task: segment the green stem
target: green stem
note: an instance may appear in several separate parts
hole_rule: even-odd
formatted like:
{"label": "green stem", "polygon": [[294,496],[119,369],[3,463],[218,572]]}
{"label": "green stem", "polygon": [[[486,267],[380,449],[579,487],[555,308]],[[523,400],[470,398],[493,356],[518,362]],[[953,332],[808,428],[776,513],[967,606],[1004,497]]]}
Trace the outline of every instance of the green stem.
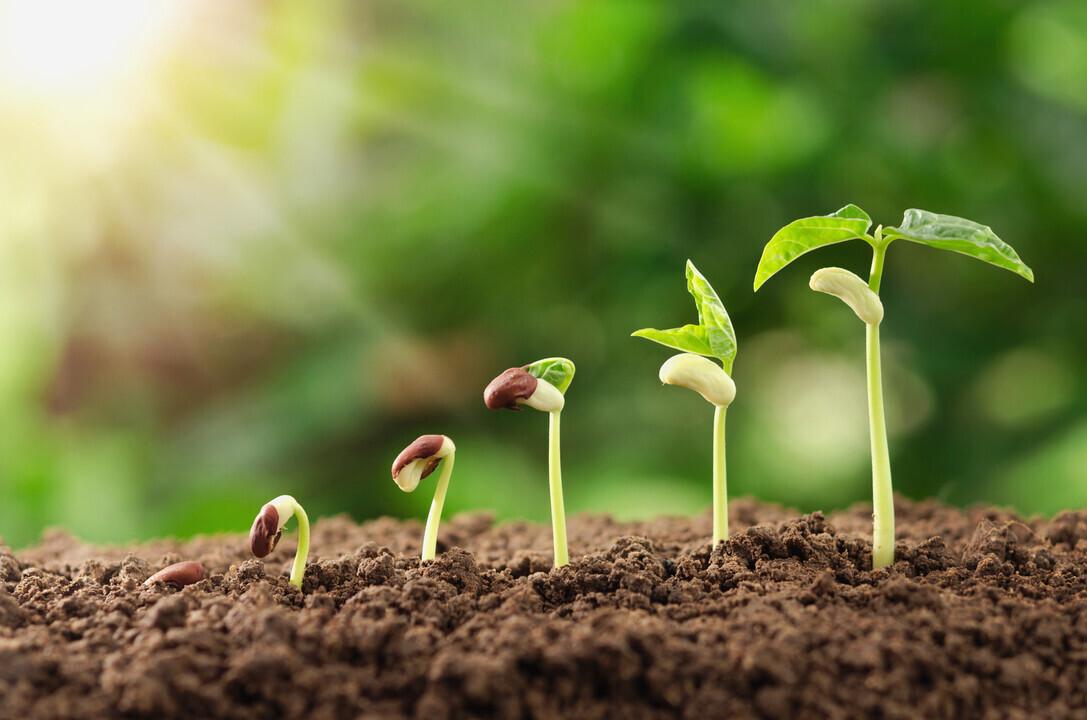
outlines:
{"label": "green stem", "polygon": [[549,478],[551,510],[553,529],[554,563],[555,567],[561,567],[569,564],[566,531],[566,526],[561,474],[560,435],[560,412],[551,412],[549,426]]}
{"label": "green stem", "polygon": [[[893,491],[883,399],[879,324],[866,325],[866,357],[873,486],[873,569],[890,566],[894,561],[895,524],[894,519]],[[876,244],[869,287],[878,294],[882,274],[886,245],[881,243]],[[880,239],[880,232],[877,228],[876,236]]]}
{"label": "green stem", "polygon": [[875,230],[875,239],[873,261],[870,274],[869,288],[878,295],[880,288],[884,264],[885,256],[888,244],[884,244],[882,236],[882,225]]}
{"label": "green stem", "polygon": [[728,539],[729,533],[728,527],[727,486],[725,454],[725,434],[726,406],[716,406],[714,415],[713,464],[713,545]]}
{"label": "green stem", "polygon": [[437,484],[425,527],[421,559],[425,561],[434,559],[436,554],[436,545],[440,520],[450,477],[453,469],[455,456],[451,454],[442,461],[442,469]]}
{"label": "green stem", "polygon": [[289,582],[296,587],[301,589],[306,564],[309,552],[310,526],[307,514],[300,504],[295,503],[295,515],[298,525],[298,542]]}

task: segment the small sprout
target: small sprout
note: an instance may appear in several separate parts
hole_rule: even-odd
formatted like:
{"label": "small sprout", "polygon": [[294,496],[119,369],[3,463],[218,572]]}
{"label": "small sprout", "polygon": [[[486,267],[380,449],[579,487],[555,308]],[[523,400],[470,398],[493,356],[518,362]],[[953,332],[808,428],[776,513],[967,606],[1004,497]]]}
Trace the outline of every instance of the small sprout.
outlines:
{"label": "small sprout", "polygon": [[[668,359],[660,368],[659,376],[662,383],[692,389],[715,407],[713,429],[713,530],[712,541],[714,545],[728,538],[727,482],[725,456],[725,422],[727,408],[735,398],[736,388],[730,375],[737,352],[736,336],[730,318],[716,292],[689,259],[686,266],[687,289],[695,301],[699,323],[666,330],[647,328],[631,334],[683,352]],[[721,366],[707,358],[717,358]]]}
{"label": "small sprout", "polygon": [[565,358],[556,357],[543,359],[520,368],[510,368],[499,375],[484,389],[484,403],[490,410],[505,409],[519,410],[523,405],[549,414],[549,481],[555,568],[569,564],[564,504],[562,488],[560,444],[560,418],[564,403],[564,394],[572,382],[575,371],[573,362]]}
{"label": "small sprout", "polygon": [[867,376],[873,483],[873,568],[881,568],[894,563],[894,514],[892,480],[883,401],[879,328],[883,318],[883,308],[879,293],[887,249],[894,240],[899,239],[967,255],[1015,273],[1033,283],[1034,274],[1012,247],[999,238],[989,227],[962,218],[913,209],[907,210],[899,227],[887,228],[879,226],[869,235],[872,220],[863,209],[850,204],[829,215],[803,218],[786,225],[773,236],[764,249],[754,280],[756,291],[772,276],[799,256],[817,248],[854,239],[862,239],[874,248],[869,282],[841,268],[824,268],[811,275],[810,286],[813,290],[833,295],[844,301],[866,325]]}
{"label": "small sprout", "polygon": [[392,478],[400,489],[409,493],[415,490],[421,480],[429,475],[442,463],[442,471],[439,477],[426,524],[423,541],[421,559],[425,561],[435,559],[438,529],[448,485],[455,459],[455,445],[449,437],[442,435],[423,435],[416,439],[399,454],[392,465]]}
{"label": "small sprout", "polygon": [[297,516],[299,533],[298,543],[289,582],[296,587],[301,589],[306,563],[309,551],[310,528],[307,514],[300,504],[290,495],[281,495],[264,505],[255,519],[249,535],[250,550],[255,557],[262,558],[268,555],[276,546],[282,534],[282,529],[292,516]]}
{"label": "small sprout", "polygon": [[143,585],[150,586],[156,583],[164,583],[182,587],[196,583],[204,579],[206,574],[202,564],[195,561],[185,561],[170,565],[162,569],[147,579]]}

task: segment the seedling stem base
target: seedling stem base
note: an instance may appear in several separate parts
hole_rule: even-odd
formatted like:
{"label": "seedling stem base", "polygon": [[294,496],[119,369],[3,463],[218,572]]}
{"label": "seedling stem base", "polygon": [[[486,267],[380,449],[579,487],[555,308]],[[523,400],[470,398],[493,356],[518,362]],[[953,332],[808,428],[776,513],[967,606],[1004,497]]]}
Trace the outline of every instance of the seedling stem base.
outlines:
{"label": "seedling stem base", "polygon": [[[891,565],[894,561],[895,526],[892,482],[883,397],[879,324],[867,324],[866,329],[866,358],[872,467],[873,495],[873,568],[877,569]],[[882,240],[881,228],[877,228],[875,233],[874,254],[869,286],[878,295],[887,246]]]}
{"label": "seedling stem base", "polygon": [[726,450],[725,445],[726,417],[727,407],[719,406],[715,408],[713,432],[713,546],[729,538],[728,518],[727,481],[725,455]]}
{"label": "seedling stem base", "polygon": [[310,533],[310,526],[307,514],[300,504],[295,505],[295,516],[298,527],[298,543],[289,582],[301,590],[306,563],[309,553]]}
{"label": "seedling stem base", "polygon": [[551,412],[549,416],[549,479],[551,512],[553,529],[554,563],[555,567],[561,567],[569,564],[568,553],[564,504],[561,473],[560,432],[560,412]]}
{"label": "seedling stem base", "polygon": [[455,456],[451,454],[442,460],[442,467],[437,484],[425,527],[421,557],[423,561],[435,559],[439,525],[450,478],[454,464]]}

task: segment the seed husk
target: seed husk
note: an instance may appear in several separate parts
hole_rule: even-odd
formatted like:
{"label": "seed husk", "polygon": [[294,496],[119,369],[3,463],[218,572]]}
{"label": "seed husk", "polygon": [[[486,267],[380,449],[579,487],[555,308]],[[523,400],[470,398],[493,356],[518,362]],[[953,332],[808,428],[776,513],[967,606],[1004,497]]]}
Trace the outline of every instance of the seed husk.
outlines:
{"label": "seed husk", "polygon": [[194,561],[184,561],[167,566],[154,574],[143,583],[148,586],[160,582],[182,587],[196,583],[204,579],[206,575],[205,569],[201,563]]}

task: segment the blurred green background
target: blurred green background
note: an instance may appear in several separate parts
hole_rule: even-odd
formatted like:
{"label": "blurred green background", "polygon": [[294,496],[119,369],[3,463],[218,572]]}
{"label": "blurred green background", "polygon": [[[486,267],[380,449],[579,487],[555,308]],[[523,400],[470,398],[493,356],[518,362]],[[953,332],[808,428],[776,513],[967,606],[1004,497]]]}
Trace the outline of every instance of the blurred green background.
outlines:
{"label": "blurred green background", "polygon": [[857,241],[804,257],[753,295],[751,281],[763,243],[787,221],[856,202],[884,224],[896,224],[907,206],[960,215],[991,225],[1036,270],[1037,284],[964,257],[901,242],[892,248],[883,285],[885,365],[896,489],[909,496],[1008,504],[1033,513],[1087,505],[1087,291],[1087,6],[1081,0],[928,2],[835,0],[729,2],[248,2],[109,0],[83,4],[5,1],[0,11],[0,536],[18,547],[56,524],[97,542],[247,528],[259,505],[282,491],[294,494],[315,514],[423,516],[432,484],[404,496],[388,478],[396,451],[421,432],[449,433],[460,448],[446,513],[490,507],[501,517],[547,518],[545,416],[486,412],[481,389],[499,370],[548,355],[568,355],[579,365],[562,423],[568,510],[607,511],[626,518],[704,511],[709,503],[711,408],[692,393],[659,386],[655,373],[669,351],[627,336],[634,329],[695,321],[682,266],[691,257],[720,292],[739,332],[738,398],[729,415],[729,489],[810,509],[831,509],[869,496],[862,329],[845,307],[806,288],[810,271],[829,264],[866,272],[870,252]]}

